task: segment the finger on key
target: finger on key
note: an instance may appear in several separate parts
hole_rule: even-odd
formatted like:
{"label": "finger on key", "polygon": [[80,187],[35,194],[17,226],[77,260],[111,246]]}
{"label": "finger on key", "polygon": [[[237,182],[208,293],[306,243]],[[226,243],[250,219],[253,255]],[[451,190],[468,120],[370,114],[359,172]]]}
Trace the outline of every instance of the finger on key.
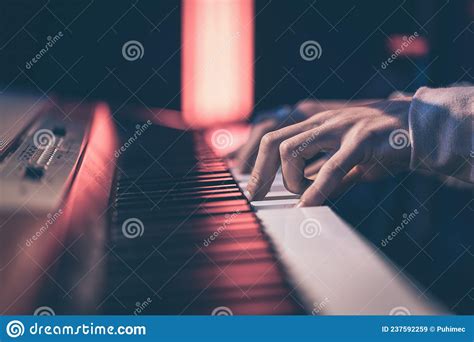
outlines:
{"label": "finger on key", "polygon": [[315,206],[322,205],[327,198],[337,189],[346,174],[350,172],[352,168],[363,160],[363,149],[362,144],[343,144],[339,150],[323,165],[315,180],[302,195],[297,207]]}
{"label": "finger on key", "polygon": [[246,174],[250,173],[254,166],[258,151],[260,142],[263,135],[271,131],[275,124],[271,122],[263,122],[258,124],[253,128],[248,140],[241,148],[236,158],[239,166],[239,170],[241,174]]}
{"label": "finger on key", "polygon": [[313,157],[323,150],[333,148],[329,141],[327,132],[318,127],[316,127],[284,141],[280,145],[280,155],[282,167],[282,174],[285,186],[288,191],[299,194],[303,193],[312,182],[308,179],[305,176],[306,161]]}
{"label": "finger on key", "polygon": [[281,142],[291,137],[304,131],[313,124],[304,120],[303,122],[283,128],[282,129],[265,134],[261,140],[257,157],[254,168],[247,187],[247,195],[250,200],[258,200],[263,199],[268,192],[271,186],[280,165],[280,161],[279,146]]}

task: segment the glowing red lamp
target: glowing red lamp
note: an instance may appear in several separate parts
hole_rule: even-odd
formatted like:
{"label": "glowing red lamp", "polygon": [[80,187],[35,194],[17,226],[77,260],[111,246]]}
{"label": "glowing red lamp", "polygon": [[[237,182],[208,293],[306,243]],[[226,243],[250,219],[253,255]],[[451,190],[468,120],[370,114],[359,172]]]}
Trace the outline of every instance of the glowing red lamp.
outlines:
{"label": "glowing red lamp", "polygon": [[200,127],[242,120],[248,117],[253,107],[254,13],[253,0],[183,0],[182,13],[183,26],[182,35],[182,110],[185,121],[189,124]]}

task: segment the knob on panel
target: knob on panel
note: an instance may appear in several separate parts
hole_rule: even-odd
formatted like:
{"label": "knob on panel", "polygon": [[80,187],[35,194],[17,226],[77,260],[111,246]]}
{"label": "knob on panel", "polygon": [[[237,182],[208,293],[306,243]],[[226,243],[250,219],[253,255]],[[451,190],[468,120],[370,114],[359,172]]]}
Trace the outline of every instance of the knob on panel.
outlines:
{"label": "knob on panel", "polygon": [[25,170],[25,178],[27,178],[33,180],[39,180],[43,177],[44,173],[44,168],[34,165],[28,165]]}

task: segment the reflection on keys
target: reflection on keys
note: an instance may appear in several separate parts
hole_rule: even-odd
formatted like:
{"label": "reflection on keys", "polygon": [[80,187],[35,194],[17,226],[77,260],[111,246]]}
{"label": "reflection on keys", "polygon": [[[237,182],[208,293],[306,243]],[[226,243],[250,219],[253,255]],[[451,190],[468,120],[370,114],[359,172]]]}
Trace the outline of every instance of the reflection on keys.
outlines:
{"label": "reflection on keys", "polygon": [[[156,131],[143,137],[141,141],[147,152],[137,146],[120,159],[111,215],[110,247],[107,290],[101,304],[105,312],[129,314],[132,307],[150,297],[151,302],[147,309],[149,314],[210,314],[215,307],[226,306],[235,314],[296,314],[303,313],[301,306],[296,302],[271,248],[262,231],[260,222],[224,162],[205,145],[200,134],[194,134],[153,126]],[[128,238],[124,232],[124,223],[131,218],[138,219],[143,226],[141,235],[135,238]],[[160,145],[156,146],[156,136],[160,137]],[[154,163],[153,159],[159,157],[160,163]]]}

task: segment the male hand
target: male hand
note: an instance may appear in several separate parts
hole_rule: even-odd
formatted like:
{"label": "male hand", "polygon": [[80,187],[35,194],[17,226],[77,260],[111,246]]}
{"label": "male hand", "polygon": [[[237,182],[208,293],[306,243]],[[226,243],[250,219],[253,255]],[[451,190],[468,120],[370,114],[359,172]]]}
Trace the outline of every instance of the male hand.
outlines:
{"label": "male hand", "polygon": [[[409,169],[411,151],[408,127],[408,114],[411,100],[407,98],[377,102],[361,106],[321,112],[302,122],[265,134],[261,140],[254,168],[247,189],[250,200],[262,200],[269,190],[279,168],[281,166],[285,186],[290,192],[302,194],[298,206],[311,206],[320,205],[333,194],[339,192],[355,181],[370,181],[387,174],[393,174]],[[314,181],[305,177],[305,169],[308,161],[314,162],[314,158],[321,154],[324,151],[330,158],[319,163],[320,167]]]}
{"label": "male hand", "polygon": [[[237,167],[239,172],[243,174],[248,174],[253,168],[257,155],[261,139],[266,133],[277,130],[302,121],[314,113],[325,110],[325,107],[321,105],[321,103],[315,100],[304,100],[297,103],[297,105],[292,108],[287,106],[286,115],[272,115],[272,111],[265,112],[268,116],[252,125],[248,141],[242,146],[227,156]],[[281,107],[280,110],[285,107]]]}

